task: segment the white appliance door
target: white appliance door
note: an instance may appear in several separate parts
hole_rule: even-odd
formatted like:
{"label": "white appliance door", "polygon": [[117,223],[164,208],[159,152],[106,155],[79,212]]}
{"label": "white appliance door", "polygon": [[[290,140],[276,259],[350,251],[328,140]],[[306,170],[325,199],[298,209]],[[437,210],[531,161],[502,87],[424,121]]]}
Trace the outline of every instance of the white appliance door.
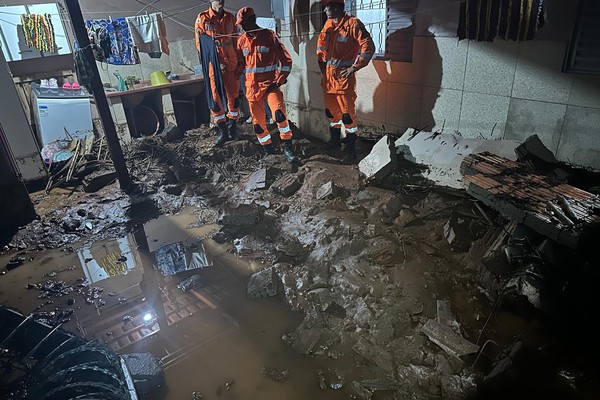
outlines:
{"label": "white appliance door", "polygon": [[90,102],[88,98],[37,98],[37,108],[40,138],[43,146],[58,141],[69,141],[73,139],[87,137],[93,135],[93,126],[91,112]]}

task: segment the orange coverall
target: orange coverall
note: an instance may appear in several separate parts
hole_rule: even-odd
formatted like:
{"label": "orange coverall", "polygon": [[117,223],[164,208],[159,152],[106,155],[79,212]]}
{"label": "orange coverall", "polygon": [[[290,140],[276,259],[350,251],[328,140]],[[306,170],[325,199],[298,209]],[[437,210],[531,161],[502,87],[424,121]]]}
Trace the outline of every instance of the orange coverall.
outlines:
{"label": "orange coverall", "polygon": [[343,122],[347,134],[356,134],[358,130],[356,114],[356,77],[354,73],[345,78],[340,75],[344,69],[351,67],[357,70],[367,66],[375,51],[373,40],[363,24],[358,18],[345,14],[337,24],[331,19],[327,20],[319,36],[317,44],[317,54],[320,67],[323,74],[321,84],[324,94],[325,112],[330,121],[330,128],[340,128]]}
{"label": "orange coverall", "polygon": [[268,29],[262,29],[248,33],[243,33],[240,37],[237,45],[240,61],[245,69],[246,98],[248,99],[250,111],[252,116],[255,132],[261,145],[267,145],[272,143],[271,136],[266,125],[266,115],[264,105],[265,97],[277,123],[281,140],[288,140],[292,138],[292,133],[289,126],[282,92],[279,86],[285,83],[291,71],[292,58],[275,32]]}
{"label": "orange coverall", "polygon": [[235,16],[231,13],[225,12],[221,18],[210,8],[199,14],[196,20],[195,27],[195,36],[197,49],[200,50],[198,34],[206,34],[212,37],[215,41],[219,60],[224,68],[221,73],[226,96],[228,112],[226,116],[224,106],[222,103],[220,94],[216,91],[215,76],[215,68],[221,68],[221,66],[211,66],[209,73],[210,84],[212,91],[212,95],[216,102],[219,109],[211,110],[215,124],[225,121],[226,117],[235,120],[239,118],[239,100],[240,72],[238,66],[238,60],[236,52],[237,32]]}

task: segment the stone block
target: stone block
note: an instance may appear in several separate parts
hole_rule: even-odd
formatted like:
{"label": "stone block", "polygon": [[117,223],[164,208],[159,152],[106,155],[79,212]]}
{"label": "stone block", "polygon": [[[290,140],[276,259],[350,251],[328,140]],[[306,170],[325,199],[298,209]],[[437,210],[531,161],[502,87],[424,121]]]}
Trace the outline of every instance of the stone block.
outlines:
{"label": "stone block", "polygon": [[249,299],[253,299],[271,297],[277,295],[278,289],[277,276],[274,268],[270,267],[252,275],[247,286],[247,296]]}
{"label": "stone block", "polygon": [[322,186],[317,190],[316,197],[319,200],[331,200],[335,198],[341,197],[345,197],[346,194],[344,190],[336,185],[331,181],[329,181]]}
{"label": "stone block", "polygon": [[387,134],[386,136],[382,137],[373,148],[370,154],[360,161],[359,166],[360,172],[364,174],[367,179],[375,179],[379,180],[384,178],[392,172],[396,165],[396,156],[394,143]]}
{"label": "stone block", "polygon": [[459,357],[476,353],[479,351],[479,346],[466,340],[456,333],[449,327],[442,325],[435,320],[431,319],[421,328],[421,332],[427,336],[432,342],[436,344],[453,357]]}
{"label": "stone block", "polygon": [[260,212],[258,207],[251,205],[241,205],[234,208],[233,207],[227,208],[223,211],[218,221],[218,223],[226,227],[235,227],[242,228],[255,226],[258,222],[260,218]]}
{"label": "stone block", "polygon": [[302,186],[303,180],[303,176],[286,174],[281,177],[276,181],[274,183],[271,188],[274,192],[284,197],[289,197],[296,193]]}
{"label": "stone block", "polygon": [[245,186],[245,190],[249,192],[256,190],[262,190],[268,188],[267,177],[267,169],[262,168],[252,174],[248,179]]}

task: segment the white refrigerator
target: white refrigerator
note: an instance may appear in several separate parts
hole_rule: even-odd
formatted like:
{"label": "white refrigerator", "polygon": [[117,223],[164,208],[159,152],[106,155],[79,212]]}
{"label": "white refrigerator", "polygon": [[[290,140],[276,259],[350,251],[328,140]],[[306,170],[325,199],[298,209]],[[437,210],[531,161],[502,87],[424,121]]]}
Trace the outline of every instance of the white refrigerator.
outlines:
{"label": "white refrigerator", "polygon": [[91,113],[90,94],[83,88],[76,90],[71,90],[59,88],[43,88],[36,84],[32,84],[32,89],[34,102],[33,106],[35,113],[38,138],[42,147],[58,141],[65,144],[74,139],[83,138],[93,135],[93,125]]}

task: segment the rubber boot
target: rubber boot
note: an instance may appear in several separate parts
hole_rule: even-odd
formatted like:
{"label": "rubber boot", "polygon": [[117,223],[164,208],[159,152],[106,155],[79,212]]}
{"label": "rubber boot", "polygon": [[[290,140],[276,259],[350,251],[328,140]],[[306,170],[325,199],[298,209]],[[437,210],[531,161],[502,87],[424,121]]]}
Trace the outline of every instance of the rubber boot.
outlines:
{"label": "rubber boot", "polygon": [[229,138],[229,134],[227,124],[225,121],[218,123],[219,134],[215,143],[215,146],[220,147],[222,147]]}
{"label": "rubber boot", "polygon": [[274,148],[272,144],[269,144],[262,146],[265,153],[264,155],[265,157],[270,155],[275,154],[275,152]]}
{"label": "rubber boot", "polygon": [[325,147],[326,150],[339,150],[341,147],[341,128],[337,128],[331,127],[330,130],[330,139],[327,143]]}
{"label": "rubber boot", "polygon": [[355,134],[347,134],[346,139],[345,147],[344,149],[346,154],[344,160],[347,161],[351,161],[356,159],[357,157],[356,150],[355,145],[356,147],[357,135]]}
{"label": "rubber boot", "polygon": [[227,120],[227,124],[229,133],[229,137],[233,140],[238,140],[239,136],[237,124],[237,120],[228,118]]}
{"label": "rubber boot", "polygon": [[282,141],[284,145],[284,155],[288,162],[292,163],[296,163],[300,161],[299,160],[294,153],[293,148],[293,144],[292,139],[288,139],[290,140],[284,140]]}

